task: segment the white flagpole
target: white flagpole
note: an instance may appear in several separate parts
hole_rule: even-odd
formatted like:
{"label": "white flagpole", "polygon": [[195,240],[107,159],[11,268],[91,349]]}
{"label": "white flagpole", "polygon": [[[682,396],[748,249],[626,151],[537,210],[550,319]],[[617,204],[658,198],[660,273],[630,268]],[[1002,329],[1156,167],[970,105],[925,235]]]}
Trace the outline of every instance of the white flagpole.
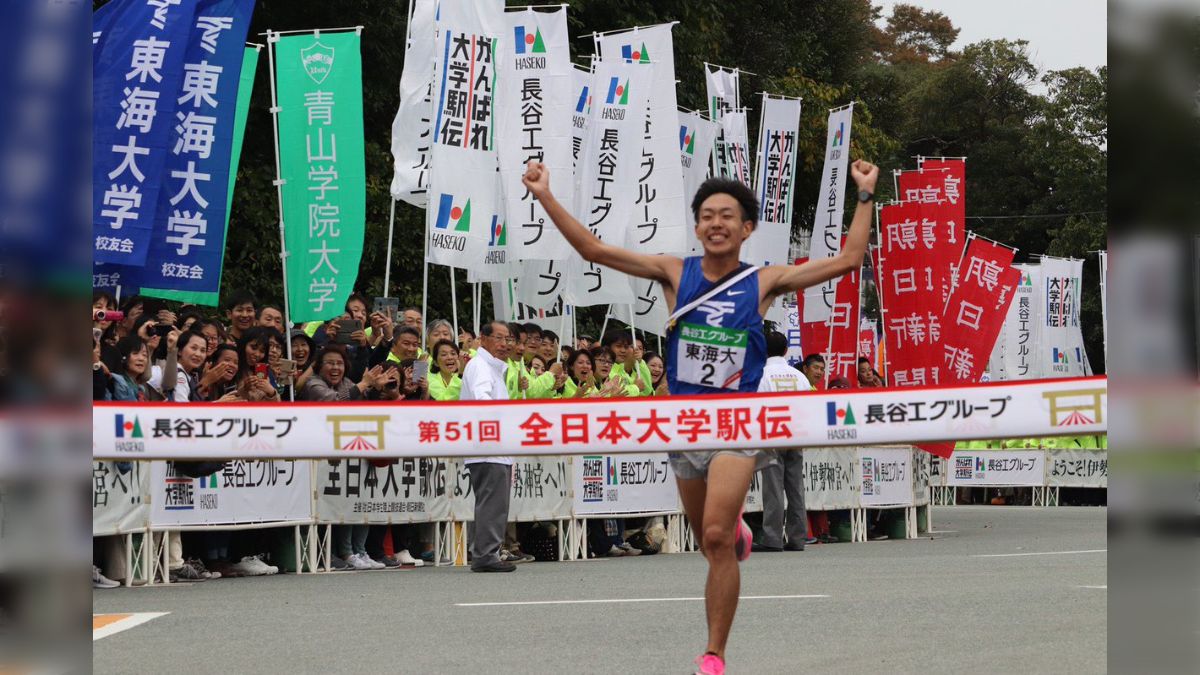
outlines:
{"label": "white flagpole", "polygon": [[453,266],[449,266],[450,287],[452,302],[452,322],[455,338],[458,334],[458,312],[455,277],[455,270]]}
{"label": "white flagpole", "polygon": [[567,313],[567,303],[560,298],[561,306],[560,328],[559,333],[560,348],[555,355],[555,360],[561,363],[561,350],[562,342],[566,335]]}
{"label": "white flagpole", "polygon": [[390,270],[392,254],[393,239],[396,211],[396,200],[391,198],[389,193],[390,207],[390,211],[386,253],[385,260],[385,271],[383,291],[383,297],[386,298],[390,297]]}
{"label": "white flagpole", "polygon": [[612,307],[610,304],[606,310],[604,320],[602,324],[602,328],[598,340],[599,342],[603,342],[603,340],[609,318],[609,315],[612,311]]}
{"label": "white flagpole", "polygon": [[479,334],[482,298],[482,283],[476,282],[473,287],[472,293],[473,315],[473,327],[476,337]]}
{"label": "white flagpole", "polygon": [[631,336],[631,340],[636,344],[637,334],[635,322],[635,317],[634,304],[629,304],[630,319],[629,322]]}
{"label": "white flagpole", "polygon": [[[277,192],[277,199],[279,214],[280,255],[283,286],[284,325],[289,333],[292,327],[288,289],[287,266],[288,253],[286,245],[282,188],[285,182],[282,178],[279,145],[279,110],[275,74],[274,49],[280,37],[279,33],[267,31],[269,66],[269,77],[271,96],[271,110],[274,134],[274,151],[276,178],[274,182]],[[291,338],[285,340],[286,355],[289,361],[293,359]],[[294,401],[295,389],[294,384],[289,390],[289,399]]]}

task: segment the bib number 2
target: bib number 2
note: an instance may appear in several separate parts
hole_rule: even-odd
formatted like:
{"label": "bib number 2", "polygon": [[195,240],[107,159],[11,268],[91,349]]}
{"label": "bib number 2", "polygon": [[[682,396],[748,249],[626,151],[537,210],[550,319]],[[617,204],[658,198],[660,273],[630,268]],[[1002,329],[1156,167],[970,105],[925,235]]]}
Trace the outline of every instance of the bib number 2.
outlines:
{"label": "bib number 2", "polygon": [[738,390],[745,360],[748,337],[748,331],[686,323],[681,323],[679,330],[679,348],[677,354],[677,377],[681,381],[697,385],[721,389]]}

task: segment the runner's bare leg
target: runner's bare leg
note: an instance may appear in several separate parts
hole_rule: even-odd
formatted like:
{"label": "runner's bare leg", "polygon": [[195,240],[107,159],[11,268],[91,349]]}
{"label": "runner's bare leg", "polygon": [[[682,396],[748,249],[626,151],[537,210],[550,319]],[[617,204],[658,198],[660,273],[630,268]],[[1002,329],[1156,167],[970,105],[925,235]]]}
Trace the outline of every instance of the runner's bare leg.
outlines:
{"label": "runner's bare leg", "polygon": [[725,658],[725,647],[737,607],[740,588],[740,571],[735,552],[735,542],[738,519],[744,504],[756,463],[754,458],[725,455],[717,455],[709,465],[706,494],[703,513],[702,550],[709,564],[709,569],[705,592],[709,636],[706,650]]}
{"label": "runner's bare leg", "polygon": [[702,542],[703,528],[703,518],[707,483],[703,478],[689,479],[676,479],[679,493],[684,510],[697,542]]}

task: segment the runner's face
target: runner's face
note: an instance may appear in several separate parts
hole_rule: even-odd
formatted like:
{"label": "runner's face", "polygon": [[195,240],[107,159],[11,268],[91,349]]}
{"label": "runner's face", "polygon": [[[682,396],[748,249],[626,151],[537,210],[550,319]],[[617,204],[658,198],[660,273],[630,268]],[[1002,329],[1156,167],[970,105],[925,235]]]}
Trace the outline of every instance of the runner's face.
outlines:
{"label": "runner's face", "polygon": [[723,255],[740,252],[742,242],[751,234],[752,228],[751,223],[742,219],[741,205],[732,195],[721,193],[710,195],[701,205],[695,229],[696,236],[702,245],[706,254]]}

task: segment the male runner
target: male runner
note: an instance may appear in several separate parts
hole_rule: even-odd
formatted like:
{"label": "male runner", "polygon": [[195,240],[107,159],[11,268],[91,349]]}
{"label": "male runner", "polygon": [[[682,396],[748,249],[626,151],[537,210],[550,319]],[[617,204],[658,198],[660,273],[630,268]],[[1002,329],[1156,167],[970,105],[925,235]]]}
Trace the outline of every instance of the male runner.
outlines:
{"label": "male runner", "polygon": [[[859,159],[851,168],[859,191],[858,204],[842,251],[837,256],[795,265],[768,266],[754,272],[680,317],[669,332],[666,366],[670,394],[756,393],[766,359],[763,316],[776,298],[834,279],[859,268],[868,245],[878,167]],[[531,161],[522,180],[569,242],[585,260],[661,284],[669,310],[685,306],[748,266],[739,259],[742,243],[756,228],[758,205],[754,192],[739,182],[716,178],[706,180],[692,201],[696,235],[704,249],[704,256],[681,259],[675,256],[642,254],[601,241],[559,204],[549,189],[549,172],[544,164]],[[708,634],[706,652],[697,658],[698,673],[720,675],[724,672],[724,653],[740,590],[739,560],[749,556],[750,532],[739,517],[753,472],[765,461],[765,454],[755,449],[670,453],[684,509],[695,532],[701,533],[701,547],[709,566],[705,591]],[[716,365],[687,357],[696,353],[688,327],[720,328],[728,344],[746,345]]]}

